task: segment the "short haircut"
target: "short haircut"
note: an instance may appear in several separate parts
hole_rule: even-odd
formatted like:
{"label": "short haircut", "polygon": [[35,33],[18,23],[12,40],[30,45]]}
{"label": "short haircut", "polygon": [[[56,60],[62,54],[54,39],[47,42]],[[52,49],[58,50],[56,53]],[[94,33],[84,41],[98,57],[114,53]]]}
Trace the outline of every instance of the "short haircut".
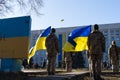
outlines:
{"label": "short haircut", "polygon": [[55,28],[52,28],[51,32],[54,33],[56,32]]}
{"label": "short haircut", "polygon": [[112,44],[113,45],[117,44],[116,43],[113,39]]}
{"label": "short haircut", "polygon": [[99,28],[98,24],[95,24],[94,26],[94,30],[98,30]]}

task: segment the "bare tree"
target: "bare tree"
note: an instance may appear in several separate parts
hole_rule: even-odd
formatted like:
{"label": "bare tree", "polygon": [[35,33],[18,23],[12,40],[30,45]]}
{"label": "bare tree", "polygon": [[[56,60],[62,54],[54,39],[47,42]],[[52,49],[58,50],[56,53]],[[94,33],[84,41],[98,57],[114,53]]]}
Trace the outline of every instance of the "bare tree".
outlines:
{"label": "bare tree", "polygon": [[0,0],[0,15],[3,15],[1,16],[5,15],[10,12],[14,12],[15,8],[19,9],[18,8],[21,10],[25,10],[26,13],[32,12],[32,11],[36,13],[36,14],[40,14],[40,9],[43,5],[43,1],[41,0]]}

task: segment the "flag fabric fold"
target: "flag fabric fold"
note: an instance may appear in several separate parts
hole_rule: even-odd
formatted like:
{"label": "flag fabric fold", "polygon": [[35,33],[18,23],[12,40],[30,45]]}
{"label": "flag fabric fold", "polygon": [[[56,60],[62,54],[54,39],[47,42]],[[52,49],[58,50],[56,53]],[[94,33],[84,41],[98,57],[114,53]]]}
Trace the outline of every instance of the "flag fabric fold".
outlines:
{"label": "flag fabric fold", "polygon": [[73,30],[68,36],[68,39],[63,48],[63,51],[69,52],[80,51],[88,50],[87,42],[88,38],[89,33],[90,35],[91,29],[91,25],[87,26]]}
{"label": "flag fabric fold", "polygon": [[36,51],[41,50],[45,50],[46,49],[45,44],[46,37],[50,34],[51,28],[51,26],[49,27],[42,32],[39,36],[35,44],[35,46],[30,49],[28,57],[28,64],[30,59],[30,58],[34,56]]}

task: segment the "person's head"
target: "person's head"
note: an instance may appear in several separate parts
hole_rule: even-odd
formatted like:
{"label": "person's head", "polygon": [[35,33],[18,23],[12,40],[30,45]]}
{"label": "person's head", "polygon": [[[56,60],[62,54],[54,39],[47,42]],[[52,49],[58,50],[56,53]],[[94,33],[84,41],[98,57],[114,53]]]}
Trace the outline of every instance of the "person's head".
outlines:
{"label": "person's head", "polygon": [[55,28],[52,28],[51,31],[51,33],[55,33],[56,32]]}
{"label": "person's head", "polygon": [[116,45],[116,43],[113,39],[112,44],[112,45]]}
{"label": "person's head", "polygon": [[94,26],[94,30],[99,30],[99,28],[98,24],[95,24]]}

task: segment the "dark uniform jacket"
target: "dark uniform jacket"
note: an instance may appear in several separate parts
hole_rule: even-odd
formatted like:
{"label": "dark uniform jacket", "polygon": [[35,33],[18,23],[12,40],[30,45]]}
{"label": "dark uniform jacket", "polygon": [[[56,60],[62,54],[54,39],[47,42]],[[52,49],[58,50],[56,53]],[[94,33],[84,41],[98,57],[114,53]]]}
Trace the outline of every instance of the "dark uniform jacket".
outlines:
{"label": "dark uniform jacket", "polygon": [[[45,45],[47,49],[48,55],[49,56],[56,56],[57,53],[59,53],[59,42],[57,36],[53,33],[51,33],[46,39]],[[50,53],[50,54],[49,55],[49,53]]]}
{"label": "dark uniform jacket", "polygon": [[88,37],[88,42],[87,42],[90,55],[91,54],[103,54],[101,53],[105,52],[105,38],[103,34],[99,31],[95,31],[91,32],[91,33]]}
{"label": "dark uniform jacket", "polygon": [[111,45],[109,49],[108,50],[109,58],[111,62],[111,64],[113,64],[117,63],[118,60],[119,62],[119,47],[115,45]]}

